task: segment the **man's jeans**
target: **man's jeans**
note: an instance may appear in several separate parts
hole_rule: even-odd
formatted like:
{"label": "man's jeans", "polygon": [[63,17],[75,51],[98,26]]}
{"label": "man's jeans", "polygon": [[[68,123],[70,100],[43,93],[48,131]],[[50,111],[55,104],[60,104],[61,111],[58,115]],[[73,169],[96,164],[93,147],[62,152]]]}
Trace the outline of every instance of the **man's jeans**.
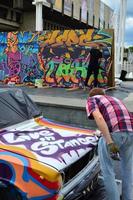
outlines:
{"label": "man's jeans", "polygon": [[[122,196],[123,200],[133,200],[133,132],[120,132],[116,133],[113,133],[112,136],[113,141],[119,146],[120,150],[120,156],[121,160],[120,160],[122,179]],[[102,174],[103,174],[105,189],[106,189],[107,199],[110,200],[120,200],[120,195],[118,191],[117,185],[115,181],[115,177],[114,166],[113,167],[114,162],[111,157],[110,156],[107,149],[107,145],[104,138],[102,137],[101,137],[98,144],[98,150],[101,168]],[[115,161],[115,162],[119,162],[120,161]]]}

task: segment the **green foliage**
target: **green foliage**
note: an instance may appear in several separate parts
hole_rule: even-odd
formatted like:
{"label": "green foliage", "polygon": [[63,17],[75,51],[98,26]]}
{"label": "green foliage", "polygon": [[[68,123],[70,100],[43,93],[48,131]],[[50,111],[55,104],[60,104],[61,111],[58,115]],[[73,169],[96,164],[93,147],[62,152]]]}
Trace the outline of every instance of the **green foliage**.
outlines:
{"label": "green foliage", "polygon": [[130,52],[133,52],[133,46],[130,46],[129,48]]}

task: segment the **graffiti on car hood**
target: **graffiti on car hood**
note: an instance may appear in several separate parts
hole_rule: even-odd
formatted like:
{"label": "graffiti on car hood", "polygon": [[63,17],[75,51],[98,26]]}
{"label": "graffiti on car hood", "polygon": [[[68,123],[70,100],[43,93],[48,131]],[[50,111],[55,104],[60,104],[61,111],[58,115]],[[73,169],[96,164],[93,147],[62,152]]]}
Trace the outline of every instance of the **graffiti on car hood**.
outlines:
{"label": "graffiti on car hood", "polygon": [[33,119],[28,121],[28,124],[24,123],[20,124],[17,128],[15,126],[7,130],[3,130],[0,132],[1,136],[0,143],[6,145],[10,147],[10,151],[14,151],[14,147],[20,154],[24,154],[24,150],[30,151],[30,156],[32,159],[32,153],[36,159],[36,160],[49,165],[59,170],[63,169],[77,160],[88,152],[97,145],[97,141],[98,139],[95,135],[93,130],[78,128],[65,125],[58,124],[50,121],[44,118],[39,118],[35,120]]}

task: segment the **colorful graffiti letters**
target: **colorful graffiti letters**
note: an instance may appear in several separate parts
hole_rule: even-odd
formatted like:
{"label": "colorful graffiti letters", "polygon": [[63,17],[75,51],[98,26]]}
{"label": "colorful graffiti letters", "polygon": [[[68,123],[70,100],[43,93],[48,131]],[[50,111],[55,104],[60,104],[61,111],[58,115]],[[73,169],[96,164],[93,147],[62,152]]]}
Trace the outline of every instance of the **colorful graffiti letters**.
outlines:
{"label": "colorful graffiti letters", "polygon": [[[71,87],[75,86],[83,85],[86,77],[87,71],[87,67],[90,61],[86,62],[86,58],[91,48],[98,43],[104,44],[103,56],[104,60],[103,64],[105,67],[100,69],[98,78],[100,86],[104,86],[107,84],[108,74],[103,72],[108,70],[108,66],[110,62],[109,57],[111,57],[111,49],[113,40],[112,35],[103,30],[86,29],[88,30],[63,30],[48,31],[36,32],[10,32],[0,33],[0,45],[1,51],[0,66],[0,70],[4,71],[3,75],[0,75],[0,79],[2,82],[5,78],[7,83],[9,80],[16,81],[13,78],[17,76],[18,77],[16,83],[30,83],[35,84],[35,79],[42,79],[44,85],[47,85],[59,87]],[[93,73],[89,85],[93,84]]]}

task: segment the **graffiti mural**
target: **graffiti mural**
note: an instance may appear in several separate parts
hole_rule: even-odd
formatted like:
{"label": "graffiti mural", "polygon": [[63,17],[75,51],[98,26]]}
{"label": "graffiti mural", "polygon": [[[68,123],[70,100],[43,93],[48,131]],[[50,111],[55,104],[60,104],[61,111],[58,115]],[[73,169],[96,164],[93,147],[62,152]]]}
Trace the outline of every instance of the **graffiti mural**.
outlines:
{"label": "graffiti mural", "polygon": [[[35,81],[41,79],[44,85],[60,87],[69,87],[78,86],[82,87],[84,83],[87,73],[87,69],[89,62],[86,58],[89,53],[90,49],[98,44],[103,44],[103,59],[100,64],[100,68],[98,78],[99,84],[103,87],[107,85],[108,77],[108,71],[110,67],[111,62],[111,58],[112,44],[113,39],[112,35],[103,30],[86,29],[88,30],[57,30],[53,31],[31,32],[0,32],[0,80],[6,83],[10,81],[17,83],[28,84],[35,84]],[[94,78],[92,74],[88,84],[92,86]]]}

